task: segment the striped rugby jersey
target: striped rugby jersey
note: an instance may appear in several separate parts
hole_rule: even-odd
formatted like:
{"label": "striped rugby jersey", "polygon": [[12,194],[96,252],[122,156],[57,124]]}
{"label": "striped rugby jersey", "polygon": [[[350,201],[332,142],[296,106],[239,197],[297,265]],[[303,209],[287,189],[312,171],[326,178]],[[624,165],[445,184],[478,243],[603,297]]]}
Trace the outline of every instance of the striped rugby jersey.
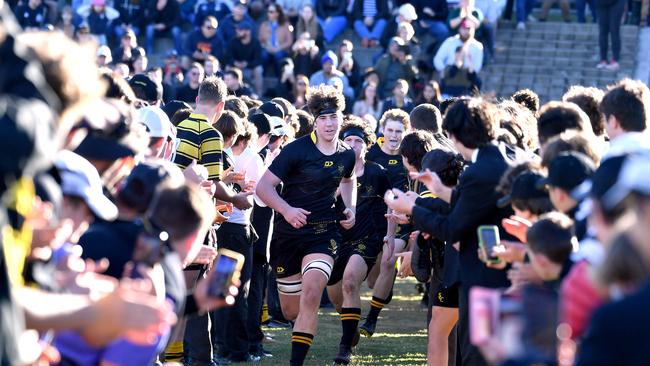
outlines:
{"label": "striped rugby jersey", "polygon": [[187,119],[179,123],[177,127],[177,136],[175,144],[175,151],[171,160],[182,169],[184,169],[191,164],[193,160],[207,168],[210,180],[221,180],[221,176],[223,169],[223,158],[222,154],[223,146],[223,139],[220,133],[211,125],[207,121],[207,117],[201,114],[192,113]]}

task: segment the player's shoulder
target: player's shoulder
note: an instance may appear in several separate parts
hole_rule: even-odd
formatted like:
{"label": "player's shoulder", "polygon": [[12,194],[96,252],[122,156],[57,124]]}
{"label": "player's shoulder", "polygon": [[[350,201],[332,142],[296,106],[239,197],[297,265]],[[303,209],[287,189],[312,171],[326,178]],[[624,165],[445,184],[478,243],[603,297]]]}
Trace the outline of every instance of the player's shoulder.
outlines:
{"label": "player's shoulder", "polygon": [[386,170],[384,167],[377,163],[373,161],[366,161],[364,169],[364,175],[366,171],[367,172],[374,175],[379,175],[386,174]]}

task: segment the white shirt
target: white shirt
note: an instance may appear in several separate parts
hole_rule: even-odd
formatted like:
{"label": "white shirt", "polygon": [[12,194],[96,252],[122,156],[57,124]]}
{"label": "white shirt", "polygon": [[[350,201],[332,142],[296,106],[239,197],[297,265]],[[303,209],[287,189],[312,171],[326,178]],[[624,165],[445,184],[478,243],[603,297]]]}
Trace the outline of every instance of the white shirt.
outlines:
{"label": "white shirt", "polygon": [[[443,72],[447,66],[451,66],[455,64],[456,52],[456,48],[463,46],[463,42],[458,35],[447,38],[440,47],[433,60],[434,66],[439,72]],[[473,38],[467,41],[469,42],[468,47],[469,53],[464,60],[464,64],[473,64],[475,73],[479,73],[481,71],[483,62],[483,45],[475,39]],[[469,60],[469,56],[471,56],[471,61]]]}
{"label": "white shirt", "polygon": [[644,150],[650,150],[650,134],[643,132],[627,132],[610,141],[609,148],[603,159],[604,160],[610,157],[623,155]]}
{"label": "white shirt", "polygon": [[[233,171],[245,173],[247,180],[256,182],[257,183],[261,177],[264,171],[264,165],[260,156],[252,149],[248,147],[239,156],[234,156],[231,149],[228,149],[228,153],[233,156],[234,164]],[[228,221],[230,223],[241,224],[243,225],[250,224],[250,220],[252,209],[242,210],[233,207],[233,211]],[[254,195],[254,200],[259,201],[258,197]]]}

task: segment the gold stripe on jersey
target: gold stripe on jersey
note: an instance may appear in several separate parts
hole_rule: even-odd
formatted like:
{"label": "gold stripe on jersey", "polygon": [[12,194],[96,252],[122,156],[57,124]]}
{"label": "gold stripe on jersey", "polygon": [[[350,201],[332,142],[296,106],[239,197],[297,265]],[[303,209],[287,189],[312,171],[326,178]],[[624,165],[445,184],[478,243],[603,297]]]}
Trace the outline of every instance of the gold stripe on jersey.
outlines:
{"label": "gold stripe on jersey", "polygon": [[221,175],[223,170],[223,158],[222,154],[223,146],[223,140],[221,135],[213,126],[208,123],[206,116],[197,113],[193,113],[185,120],[179,123],[177,127],[177,137],[178,141],[174,159],[175,164],[184,169],[194,160],[208,169],[209,179],[221,179]]}

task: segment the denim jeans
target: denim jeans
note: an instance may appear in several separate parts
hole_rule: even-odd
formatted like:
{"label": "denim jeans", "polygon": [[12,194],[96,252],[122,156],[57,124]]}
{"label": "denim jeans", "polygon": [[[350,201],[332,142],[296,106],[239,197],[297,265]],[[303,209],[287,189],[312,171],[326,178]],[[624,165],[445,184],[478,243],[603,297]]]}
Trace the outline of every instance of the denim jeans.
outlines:
{"label": "denim jeans", "polygon": [[[535,4],[535,0],[516,0],[516,6],[517,22],[521,22],[525,23],[529,15],[530,15]],[[584,0],[576,0],[579,1],[586,1]]]}
{"label": "denim jeans", "polygon": [[597,23],[597,14],[595,4],[595,0],[576,0],[575,6],[576,8],[577,18],[579,23],[586,23],[586,8],[588,4],[594,23]]}
{"label": "denim jeans", "polygon": [[362,20],[356,20],[354,23],[354,28],[359,37],[364,38],[375,40],[379,40],[384,29],[386,25],[386,20],[382,19],[377,19],[369,30]]}
{"label": "denim jeans", "polygon": [[420,28],[420,33],[428,32],[432,36],[433,36],[437,43],[441,43],[449,37],[450,33],[446,23],[444,22],[432,20],[425,20],[429,28]]}
{"label": "denim jeans", "polygon": [[347,20],[345,16],[335,16],[324,19],[318,19],[323,29],[323,34],[326,42],[330,43],[346,28],[347,24]]}
{"label": "denim jeans", "polygon": [[182,44],[182,32],[180,27],[175,26],[170,29],[165,30],[161,32],[156,31],[153,24],[151,24],[146,26],[145,44],[145,48],[147,53],[149,54],[153,53],[154,41],[156,34],[160,35],[163,34],[168,34],[171,32],[174,42],[174,48],[179,52],[183,51]]}

